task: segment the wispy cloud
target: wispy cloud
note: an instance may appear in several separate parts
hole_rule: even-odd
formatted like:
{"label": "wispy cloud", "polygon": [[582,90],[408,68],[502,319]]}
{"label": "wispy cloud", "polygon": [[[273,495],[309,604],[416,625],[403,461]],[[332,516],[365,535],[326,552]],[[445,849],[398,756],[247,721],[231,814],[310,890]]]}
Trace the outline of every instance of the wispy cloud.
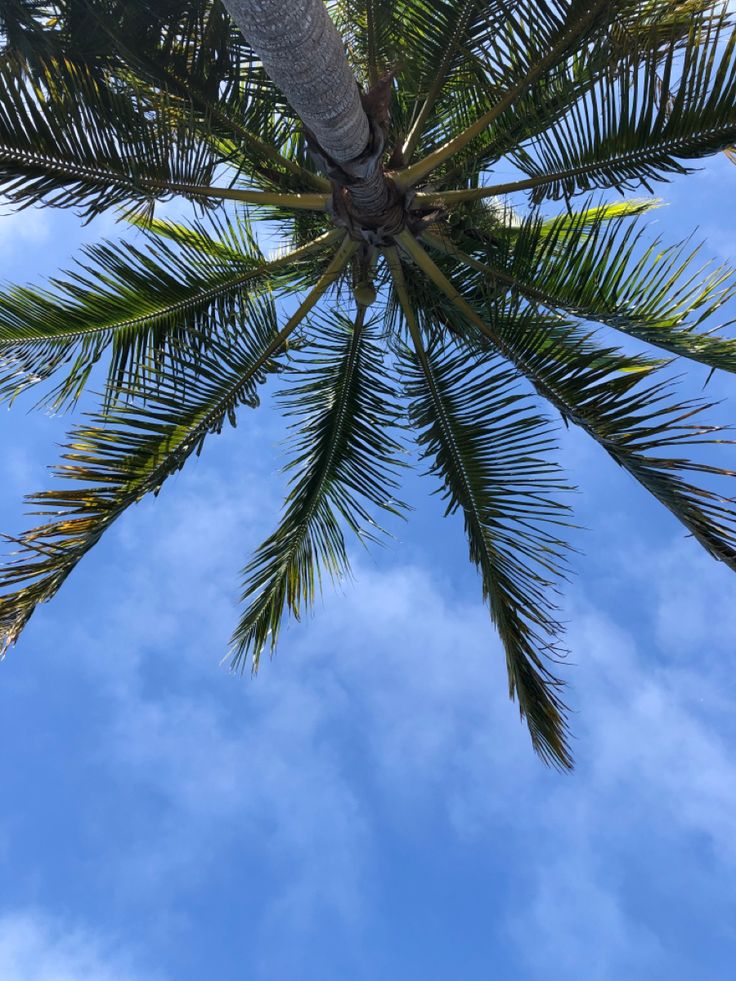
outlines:
{"label": "wispy cloud", "polygon": [[129,952],[94,932],[51,917],[42,911],[33,910],[0,914],[0,976],[7,981],[81,981],[85,979],[97,981],[163,981],[163,975],[151,972],[137,964]]}
{"label": "wispy cloud", "polygon": [[[549,773],[534,759],[517,711],[507,700],[504,657],[478,594],[458,585],[454,568],[421,568],[385,555],[373,566],[358,558],[355,581],[318,603],[317,615],[287,629],[275,660],[265,660],[256,681],[232,677],[219,664],[238,611],[237,572],[278,511],[279,488],[269,472],[274,434],[249,414],[249,458],[240,455],[244,436],[225,433],[202,463],[127,516],[33,625],[37,637],[54,637],[33,654],[35,671],[48,685],[84,688],[86,764],[111,797],[95,804],[114,828],[109,841],[89,840],[96,875],[141,922],[148,914],[178,922],[171,935],[181,935],[189,894],[210,895],[223,870],[238,880],[248,937],[248,975],[264,979],[301,977],[307,951],[324,924],[361,954],[367,977],[379,976],[367,937],[386,896],[377,867],[386,860],[386,838],[411,845],[424,835],[444,850],[468,849],[480,868],[502,866],[514,889],[499,899],[491,882],[478,903],[494,903],[493,933],[522,977],[543,978],[553,962],[567,981],[688,978],[684,939],[707,903],[736,904],[732,882],[736,859],[730,831],[736,816],[736,773],[730,752],[736,693],[723,684],[721,626],[732,636],[729,584],[685,542],[646,552],[622,547],[614,520],[597,537],[612,579],[631,578],[638,593],[636,613],[594,600],[592,582],[580,579],[569,612],[575,663],[560,669],[570,683],[578,769],[571,778]],[[56,927],[43,920],[25,930],[24,950],[55,946]],[[672,942],[679,916],[692,920]],[[11,854],[18,821],[8,823]],[[698,981],[719,977],[702,967]]]}
{"label": "wispy cloud", "polygon": [[[736,814],[736,768],[727,749],[724,693],[677,660],[665,662],[578,593],[571,637],[577,663],[561,670],[572,682],[579,769],[571,779],[548,773],[533,759],[524,729],[506,698],[503,657],[482,605],[461,599],[435,576],[415,567],[358,568],[355,584],[326,599],[317,617],[289,630],[276,661],[264,664],[256,682],[231,678],[214,668],[214,642],[205,653],[190,639],[208,625],[223,643],[222,619],[233,607],[215,597],[232,570],[234,540],[252,537],[257,509],[223,508],[215,488],[206,488],[216,527],[201,517],[203,503],[188,496],[186,513],[174,506],[158,536],[153,567],[118,570],[128,585],[116,614],[121,622],[135,622],[123,642],[133,656],[127,684],[118,690],[100,751],[142,791],[166,800],[159,826],[124,861],[129,889],[165,899],[185,881],[202,878],[227,854],[256,853],[270,868],[267,912],[258,918],[264,978],[272,975],[275,956],[284,977],[299,960],[299,938],[328,910],[355,931],[375,887],[370,870],[382,821],[398,835],[412,835],[438,805],[447,833],[489,855],[486,843],[503,840],[520,858],[517,898],[507,903],[501,923],[531,973],[552,958],[566,967],[565,978],[615,979],[639,963],[637,978],[671,963],[656,924],[639,920],[633,890],[615,871],[618,862],[634,863],[644,841],[650,853],[639,861],[652,875],[665,855],[706,841],[717,889],[725,888],[736,858],[730,831]],[[676,551],[651,558],[659,572],[641,585],[648,590],[653,631],[663,636],[674,612],[668,607],[682,579]],[[152,688],[146,683],[147,659],[163,658],[172,674],[177,665],[198,679],[198,693]],[[697,615],[698,603],[719,601],[719,585],[690,578],[686,606]],[[600,970],[573,969],[583,950],[600,950]],[[138,529],[130,530],[130,562],[153,517],[147,515]],[[113,632],[101,640],[117,664]],[[716,708],[723,724],[719,730],[710,720]],[[191,570],[200,555],[206,575]],[[185,530],[179,523],[185,513],[192,518]],[[280,948],[289,936],[290,954]]]}
{"label": "wispy cloud", "polygon": [[37,208],[32,208],[21,211],[10,211],[8,203],[0,197],[0,256],[4,256],[11,252],[18,256],[18,250],[39,245],[48,241],[51,235],[52,227],[47,210]]}

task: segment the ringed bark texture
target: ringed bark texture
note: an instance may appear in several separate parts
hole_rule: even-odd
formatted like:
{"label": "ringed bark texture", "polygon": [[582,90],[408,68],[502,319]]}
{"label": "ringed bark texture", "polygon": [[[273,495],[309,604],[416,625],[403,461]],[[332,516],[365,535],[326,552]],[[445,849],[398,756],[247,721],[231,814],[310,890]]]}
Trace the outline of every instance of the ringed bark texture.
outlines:
{"label": "ringed bark texture", "polygon": [[321,0],[224,0],[226,7],[248,42],[262,61],[268,74],[315,136],[324,150],[339,164],[360,157],[368,144],[370,136],[369,122],[361,104],[359,89],[344,52],[343,43]]}
{"label": "ringed bark texture", "polygon": [[[361,101],[360,90],[346,57],[343,43],[322,0],[223,0],[225,6],[247,41],[261,60],[268,75],[281,91],[328,156],[350,174],[350,164],[364,158],[371,145],[373,134]],[[375,166],[350,183],[349,192],[355,211],[368,217],[379,215],[389,205],[389,191],[379,159]]]}

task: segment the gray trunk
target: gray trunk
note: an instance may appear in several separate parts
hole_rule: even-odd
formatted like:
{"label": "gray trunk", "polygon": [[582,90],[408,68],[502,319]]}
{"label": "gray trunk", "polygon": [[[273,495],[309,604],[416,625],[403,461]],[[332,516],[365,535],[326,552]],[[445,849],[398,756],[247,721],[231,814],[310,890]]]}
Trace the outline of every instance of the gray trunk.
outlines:
{"label": "gray trunk", "polygon": [[359,88],[346,57],[343,43],[321,0],[223,0],[225,6],[247,41],[261,60],[269,76],[285,96],[327,156],[349,174],[359,175],[349,190],[354,209],[365,216],[380,215],[389,203],[389,193],[379,160],[365,167],[375,135],[361,103]]}

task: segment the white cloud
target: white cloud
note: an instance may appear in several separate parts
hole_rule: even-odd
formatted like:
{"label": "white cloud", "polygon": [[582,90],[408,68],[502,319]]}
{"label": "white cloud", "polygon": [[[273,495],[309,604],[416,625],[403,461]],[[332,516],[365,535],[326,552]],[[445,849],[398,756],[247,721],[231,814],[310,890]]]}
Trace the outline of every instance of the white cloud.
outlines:
{"label": "white cloud", "polygon": [[29,208],[22,211],[14,211],[6,213],[7,205],[3,206],[2,198],[0,201],[0,254],[17,253],[17,249],[43,244],[49,240],[51,233],[51,221],[47,210],[39,208]]}
{"label": "white cloud", "polygon": [[[638,575],[651,577],[652,589],[656,597],[655,625],[659,642],[669,657],[680,659],[691,657],[693,651],[698,652],[699,663],[705,658],[711,669],[718,667],[717,661],[725,667],[724,656],[731,651],[736,630],[736,607],[733,603],[730,578],[734,574],[724,565],[715,562],[700,549],[694,554],[689,542],[680,541],[670,548],[648,556],[642,555],[637,565]],[[736,688],[732,687],[731,695],[736,695]]]}
{"label": "white cloud", "polygon": [[616,882],[612,882],[595,855],[583,848],[576,853],[564,855],[541,866],[537,872],[537,887],[531,897],[510,921],[509,934],[518,947],[521,959],[531,973],[527,977],[536,979],[563,978],[568,981],[617,981],[621,978],[647,980],[665,976],[660,973],[664,952],[660,941],[647,926],[637,922],[624,909],[617,893]]}
{"label": "white cloud", "polygon": [[[272,915],[286,916],[292,927],[313,919],[327,906],[349,921],[357,915],[359,885],[366,845],[365,819],[349,783],[341,774],[339,761],[321,732],[327,715],[319,694],[329,706],[329,693],[305,689],[288,682],[266,693],[265,704],[243,699],[241,717],[206,700],[172,698],[155,701],[130,700],[121,712],[110,735],[114,759],[148,791],[166,799],[166,830],[153,854],[148,841],[134,859],[126,855],[124,874],[133,893],[141,889],[167,892],[185,880],[189,886],[206,872],[214,852],[224,848],[240,849],[245,839],[269,861],[274,879],[280,883]],[[220,829],[212,841],[212,826]]]}
{"label": "white cloud", "polygon": [[[137,877],[147,867],[146,889],[172,888],[178,875],[201,875],[218,848],[242,847],[244,838],[255,842],[271,863],[276,888],[263,929],[265,938],[273,921],[298,932],[327,905],[354,925],[371,887],[370,856],[377,847],[376,814],[361,785],[368,774],[395,830],[409,836],[426,807],[441,805],[454,835],[478,843],[500,835],[537,857],[539,842],[558,860],[522,868],[527,885],[518,905],[508,905],[508,929],[516,937],[519,915],[539,939],[535,957],[556,952],[573,963],[575,950],[598,948],[608,967],[585,977],[615,979],[636,958],[641,965],[659,963],[662,948],[656,935],[629,912],[627,894],[606,869],[617,848],[628,854],[646,826],[655,825],[661,847],[677,850],[692,835],[707,839],[723,869],[736,865],[731,830],[736,813],[736,771],[723,736],[706,721],[712,693],[701,686],[694,705],[690,674],[679,665],[650,665],[625,630],[580,602],[572,638],[578,664],[563,671],[575,684],[578,772],[571,778],[548,773],[533,758],[516,710],[506,700],[501,653],[481,606],[443,596],[435,579],[417,568],[398,567],[387,572],[358,569],[357,584],[327,602],[316,618],[291,631],[275,663],[265,664],[256,682],[237,681],[237,711],[203,692],[200,696],[144,698],[128,691],[110,733],[114,758],[135,779],[168,799],[167,832],[153,859],[149,846],[133,867]],[[361,761],[361,775],[352,774],[330,732],[352,733],[352,754]],[[589,929],[579,933],[583,912]],[[212,825],[221,829],[213,846]]]}
{"label": "white cloud", "polygon": [[[522,837],[543,834],[543,849],[551,858],[529,871],[527,888],[516,908],[508,910],[507,927],[533,977],[547,977],[550,962],[567,981],[615,981],[619,978],[684,977],[681,954],[656,935],[656,915],[643,920],[636,890],[647,886],[648,877],[656,875],[675,910],[698,894],[694,874],[699,865],[709,880],[708,902],[724,903],[734,898],[731,885],[736,859],[732,830],[736,812],[736,766],[729,745],[734,736],[733,723],[713,725],[713,714],[722,711],[722,695],[691,670],[656,660],[654,653],[639,649],[626,632],[597,611],[578,609],[572,642],[579,655],[578,683],[580,710],[577,720],[579,771],[550,790],[539,820],[522,820]],[[670,888],[680,889],[690,874],[692,895],[668,895]],[[736,707],[736,699],[730,698],[730,714]],[[682,565],[673,578],[681,579]]]}
{"label": "white cloud", "polygon": [[37,911],[0,913],[0,977],[5,981],[135,981],[152,981],[163,976],[151,973],[134,964],[128,953],[93,932],[51,918]]}
{"label": "white cloud", "polygon": [[[327,911],[358,936],[363,912],[377,889],[372,870],[382,827],[412,839],[431,813],[440,815],[446,835],[471,845],[482,859],[497,849],[519,856],[517,887],[504,905],[507,931],[533,973],[552,960],[565,966],[566,981],[631,977],[631,963],[643,964],[638,977],[651,977],[669,960],[654,926],[638,921],[630,891],[611,868],[641,861],[639,850],[684,856],[705,841],[707,866],[718,886],[732,875],[736,857],[730,830],[736,817],[736,768],[727,749],[736,697],[717,683],[717,663],[687,660],[685,641],[675,651],[678,627],[695,648],[719,638],[708,609],[728,610],[728,593],[717,571],[711,580],[684,545],[639,558],[610,549],[613,576],[632,575],[646,600],[647,629],[592,609],[581,585],[570,618],[575,664],[561,670],[574,686],[577,773],[567,778],[548,772],[534,759],[517,711],[506,699],[503,657],[478,595],[459,599],[451,582],[418,567],[356,568],[356,581],[318,605],[317,616],[287,630],[275,661],[265,662],[256,681],[231,677],[216,666],[237,613],[234,575],[260,532],[265,503],[274,500],[273,481],[255,479],[243,504],[218,474],[199,469],[167,490],[157,504],[139,509],[116,533],[114,579],[103,564],[86,568],[107,619],[91,613],[86,628],[69,631],[75,665],[92,676],[108,715],[95,743],[99,758],[143,798],[160,800],[154,823],[142,830],[130,814],[134,835],[120,842],[109,873],[119,891],[162,910],[174,909],[181,891],[205,882],[212,866],[230,855],[254,855],[267,866],[268,894],[258,899],[256,956],[263,977],[294,977],[304,938]],[[583,962],[590,949],[607,962],[596,974]],[[643,645],[646,636],[659,640],[668,659]]]}

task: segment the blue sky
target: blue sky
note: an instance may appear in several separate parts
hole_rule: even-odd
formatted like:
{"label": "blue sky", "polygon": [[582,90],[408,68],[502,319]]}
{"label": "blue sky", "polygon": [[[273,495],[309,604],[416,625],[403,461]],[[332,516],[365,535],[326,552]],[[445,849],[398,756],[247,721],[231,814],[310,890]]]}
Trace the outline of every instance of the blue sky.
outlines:
{"label": "blue sky", "polygon": [[[732,662],[736,620],[733,580],[594,445],[574,431],[560,431],[563,458],[576,484],[580,555],[564,607],[573,654],[564,670],[572,706],[577,769],[571,776],[550,772],[534,757],[516,709],[507,701],[502,654],[484,609],[458,521],[444,519],[430,479],[407,478],[406,495],[416,510],[390,547],[354,555],[355,581],[325,595],[314,616],[285,630],[277,656],[254,679],[232,675],[221,662],[238,610],[238,571],[277,518],[283,485],[283,421],[267,406],[241,412],[239,426],[209,441],[202,456],[119,521],[48,606],[40,609],[0,669],[0,978],[12,981],[152,981],[208,978],[271,981],[353,979],[635,981],[720,981],[729,976],[736,939],[736,691]],[[736,260],[732,221],[736,199],[736,169],[719,157],[697,175],[661,188],[670,205],[651,214],[652,230],[675,242],[697,226],[715,258]],[[69,420],[27,413],[28,401],[0,414],[4,469],[0,505],[4,531],[24,528],[22,493],[43,488]],[[107,219],[80,231],[73,216],[34,210],[0,220],[0,272],[4,280],[25,281],[62,267],[81,239],[118,232]],[[727,397],[730,379],[714,377],[709,395]],[[707,372],[694,366],[688,391],[698,393]],[[717,411],[718,420],[734,423],[733,402]],[[725,446],[718,459],[732,465],[735,451]]]}

